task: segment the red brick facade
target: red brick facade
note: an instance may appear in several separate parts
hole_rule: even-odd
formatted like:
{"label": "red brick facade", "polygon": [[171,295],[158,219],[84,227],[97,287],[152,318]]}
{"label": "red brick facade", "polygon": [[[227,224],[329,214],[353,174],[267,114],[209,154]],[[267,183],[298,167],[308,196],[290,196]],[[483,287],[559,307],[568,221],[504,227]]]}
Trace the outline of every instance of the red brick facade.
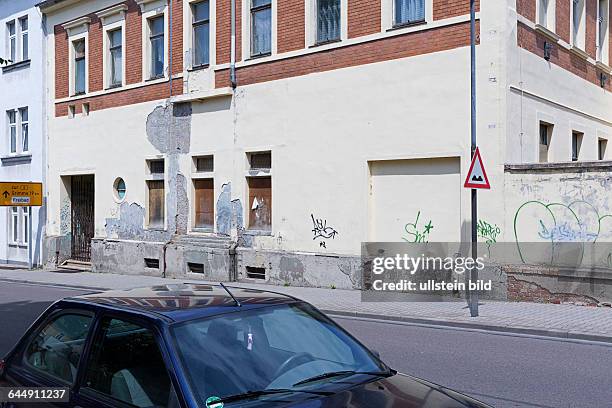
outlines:
{"label": "red brick facade", "polygon": [[[433,7],[433,16],[434,20],[438,20],[469,14],[470,10],[470,2],[463,0],[434,0]],[[475,8],[478,13],[479,9],[479,0],[475,0]]]}
{"label": "red brick facade", "polygon": [[[601,71],[592,63],[579,56],[572,53],[561,45],[554,45],[551,54],[550,62],[596,85],[600,85],[600,77]],[[597,6],[597,0],[586,0],[585,52],[592,58],[596,59]],[[550,40],[536,32],[531,28],[519,22],[517,39],[518,46],[543,57],[543,49],[545,40],[550,43]],[[555,32],[566,44],[571,42],[570,0],[557,0],[555,18]],[[517,0],[517,13],[535,23],[536,17],[536,0]],[[606,81],[605,89],[612,90],[610,81]],[[612,54],[612,45],[609,46]]]}
{"label": "red brick facade", "polygon": [[352,38],[376,33],[381,31],[381,0],[348,0],[348,37]]}
{"label": "red brick facade", "polygon": [[277,44],[278,52],[280,53],[303,49],[305,45],[305,4],[304,0],[278,0],[277,5],[278,9],[277,13],[278,23]]}
{"label": "red brick facade", "polygon": [[[469,31],[469,23],[462,23],[434,29],[425,30],[403,35],[330,50],[287,59],[254,65],[237,69],[237,81],[239,86],[326,71],[424,54],[452,49],[469,45],[470,38]],[[229,69],[216,72],[216,87],[229,86]]]}
{"label": "red brick facade", "polygon": [[[368,42],[316,52],[296,57],[261,63],[238,69],[237,73],[239,85],[266,81],[423,54],[469,45],[469,25],[462,23],[431,29],[424,25],[423,30]],[[170,97],[168,83],[151,85],[142,82],[142,16],[140,8],[134,0],[126,0],[121,3],[127,5],[125,20],[125,82],[127,86],[142,84],[138,87],[56,104],[56,116],[67,115],[69,105],[74,104],[78,114],[82,103],[89,102],[91,111]],[[278,0],[276,4],[277,10],[277,50],[279,54],[303,49],[306,45],[305,32],[305,0]],[[390,0],[348,0],[348,38],[355,38],[381,32],[381,2]],[[86,16],[90,18],[88,38],[88,93],[104,91],[103,74],[103,27],[99,18],[93,12]],[[60,24],[55,27],[55,95],[57,99],[69,98],[69,46],[67,34]],[[189,5],[188,0],[172,0],[172,9],[171,70],[174,76],[183,72],[183,9]],[[216,1],[216,31],[216,64],[227,64],[230,60],[230,1]],[[433,13],[436,20],[467,14],[469,10],[469,2],[457,0],[433,0]],[[236,61],[242,61],[242,0],[236,0]],[[228,86],[228,69],[216,72],[216,87]],[[172,86],[174,95],[183,92],[178,80]]]}

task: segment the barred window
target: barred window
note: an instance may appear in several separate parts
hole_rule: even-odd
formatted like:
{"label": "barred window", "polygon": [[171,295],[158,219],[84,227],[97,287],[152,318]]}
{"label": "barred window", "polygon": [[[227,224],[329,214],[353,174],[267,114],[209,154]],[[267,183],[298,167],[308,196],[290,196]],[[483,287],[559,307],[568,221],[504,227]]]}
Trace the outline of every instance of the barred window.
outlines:
{"label": "barred window", "polygon": [[317,43],[323,43],[340,39],[341,28],[341,6],[340,0],[317,0]]}

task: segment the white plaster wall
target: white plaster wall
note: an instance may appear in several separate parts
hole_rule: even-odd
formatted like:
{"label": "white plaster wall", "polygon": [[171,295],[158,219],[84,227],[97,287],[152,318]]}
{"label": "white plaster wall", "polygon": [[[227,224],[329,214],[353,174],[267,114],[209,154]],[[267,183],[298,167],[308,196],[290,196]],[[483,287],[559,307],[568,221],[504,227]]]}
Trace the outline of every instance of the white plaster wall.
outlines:
{"label": "white plaster wall", "polygon": [[[31,162],[22,164],[0,164],[0,181],[24,181],[45,182],[45,149],[46,139],[45,135],[44,76],[44,68],[45,60],[43,30],[41,14],[35,6],[38,2],[34,0],[0,0],[0,56],[7,57],[7,48],[6,21],[28,16],[28,53],[31,61],[29,67],[19,68],[10,72],[0,73],[0,156],[7,156],[10,151],[6,110],[28,106],[29,126],[29,151],[32,156]],[[8,246],[9,208],[0,208],[0,263],[5,261],[27,263],[28,257],[27,248]],[[33,208],[32,227],[34,239],[33,256],[35,262],[40,259],[41,239],[44,233],[44,209]]]}

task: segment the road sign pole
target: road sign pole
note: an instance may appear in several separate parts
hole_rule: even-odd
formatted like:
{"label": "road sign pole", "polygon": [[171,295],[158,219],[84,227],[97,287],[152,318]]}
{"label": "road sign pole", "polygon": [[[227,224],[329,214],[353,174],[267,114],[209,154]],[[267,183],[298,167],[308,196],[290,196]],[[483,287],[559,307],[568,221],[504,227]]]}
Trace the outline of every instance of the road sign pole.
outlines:
{"label": "road sign pole", "polygon": [[30,205],[28,208],[28,226],[27,224],[28,232],[28,269],[32,269],[33,267],[33,261],[32,240],[32,208]]}
{"label": "road sign pole", "polygon": [[[476,152],[477,145],[476,132],[476,45],[475,0],[470,0],[470,38],[471,76],[470,80],[471,84],[471,156],[473,160]],[[473,260],[477,258],[477,189],[473,188],[471,190],[471,251]],[[472,291],[468,289],[468,303],[471,317],[478,317],[478,295],[477,291]],[[470,281],[477,282],[478,278],[478,270],[473,266],[470,271]]]}

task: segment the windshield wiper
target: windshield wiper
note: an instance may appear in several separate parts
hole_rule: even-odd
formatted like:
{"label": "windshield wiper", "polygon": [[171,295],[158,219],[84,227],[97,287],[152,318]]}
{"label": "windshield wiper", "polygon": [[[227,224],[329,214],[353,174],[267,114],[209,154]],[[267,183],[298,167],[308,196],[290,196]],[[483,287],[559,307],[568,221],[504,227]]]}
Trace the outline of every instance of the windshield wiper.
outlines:
{"label": "windshield wiper", "polygon": [[394,375],[393,370],[387,371],[375,372],[370,372],[347,370],[340,371],[330,372],[314,376],[303,380],[292,385],[296,386],[324,379],[331,378],[344,375],[351,375],[360,374],[376,376],[388,377]]}
{"label": "windshield wiper", "polygon": [[229,396],[221,399],[221,402],[228,402],[256,398],[260,396],[276,394],[289,393],[305,393],[324,396],[328,396],[333,394],[332,392],[320,391],[307,390],[295,389],[266,389],[255,391],[249,391],[242,393]]}

